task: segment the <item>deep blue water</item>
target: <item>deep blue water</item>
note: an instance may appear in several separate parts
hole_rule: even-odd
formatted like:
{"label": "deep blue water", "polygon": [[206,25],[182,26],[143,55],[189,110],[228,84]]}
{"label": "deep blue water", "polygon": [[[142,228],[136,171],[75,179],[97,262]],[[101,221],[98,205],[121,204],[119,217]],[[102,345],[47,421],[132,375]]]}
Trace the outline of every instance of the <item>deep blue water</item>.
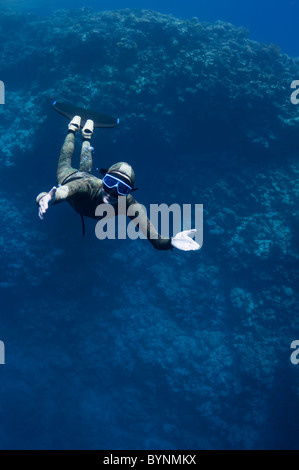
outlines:
{"label": "deep blue water", "polygon": [[[295,106],[290,104],[290,83],[283,83],[277,92],[294,121],[291,130],[272,113],[263,115],[258,99],[253,115],[244,113],[247,99],[241,100],[226,128],[196,120],[200,112],[197,101],[186,102],[192,83],[186,82],[163,88],[163,69],[157,79],[157,88],[163,90],[161,95],[137,95],[137,101],[127,102],[114,84],[114,76],[108,66],[104,95],[99,98],[89,77],[86,56],[79,51],[70,59],[59,42],[54,44],[62,57],[57,74],[50,75],[56,63],[43,63],[44,49],[36,63],[31,64],[25,49],[5,70],[6,102],[0,115],[1,135],[1,305],[0,338],[5,343],[6,365],[0,365],[0,449],[298,449],[299,367],[290,363],[291,342],[299,339],[298,306],[298,139]],[[94,221],[86,220],[86,236],[82,238],[80,218],[65,204],[51,208],[43,223],[38,219],[35,198],[38,192],[50,189],[54,183],[57,158],[65,133],[67,121],[52,110],[50,104],[60,91],[55,88],[55,80],[61,79],[66,96],[81,96],[78,76],[82,71],[90,85],[86,102],[104,103],[104,111],[121,117],[120,129],[95,132],[93,142],[95,149],[95,167],[104,167],[121,159],[132,163],[137,175],[138,200],[146,205],[153,203],[204,203],[204,244],[199,253],[157,252],[145,241],[122,240],[101,242],[95,238]],[[150,8],[182,18],[198,17],[202,21],[224,20],[249,29],[252,40],[276,44],[293,57],[298,57],[297,25],[299,9],[298,1],[278,2],[195,2],[146,1],[32,2],[7,1],[0,3],[18,11],[31,11],[45,19],[55,8],[91,6],[96,10],[126,8]],[[261,129],[262,136],[271,134],[269,148],[249,143],[251,134]],[[166,108],[148,124],[146,113],[166,102]],[[181,93],[180,114],[174,113],[174,87]],[[219,103],[219,95],[214,98],[213,107],[221,117],[227,100]],[[31,34],[32,50],[44,40]],[[39,104],[38,97],[49,96],[49,106]],[[271,80],[264,76],[265,88],[271,88]],[[235,134],[230,128],[240,120]],[[189,135],[184,121],[192,124]],[[45,118],[38,127],[36,120]]]}

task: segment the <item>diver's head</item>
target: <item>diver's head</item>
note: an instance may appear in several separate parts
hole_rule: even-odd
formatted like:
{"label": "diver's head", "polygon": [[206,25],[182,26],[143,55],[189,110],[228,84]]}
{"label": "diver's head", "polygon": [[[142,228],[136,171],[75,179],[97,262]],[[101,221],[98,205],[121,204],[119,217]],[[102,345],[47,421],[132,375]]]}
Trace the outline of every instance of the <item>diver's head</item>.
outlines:
{"label": "diver's head", "polygon": [[134,188],[135,178],[135,174],[133,168],[128,163],[124,162],[120,162],[111,166],[108,170],[107,174],[112,175],[114,175],[120,179],[125,183],[129,185],[132,189]]}
{"label": "diver's head", "polygon": [[125,196],[129,195],[132,190],[134,190],[135,175],[133,168],[127,163],[123,162],[119,162],[111,166],[108,170],[103,179],[103,184],[102,188],[103,192],[103,198],[104,202],[112,204],[117,203],[118,196]]}

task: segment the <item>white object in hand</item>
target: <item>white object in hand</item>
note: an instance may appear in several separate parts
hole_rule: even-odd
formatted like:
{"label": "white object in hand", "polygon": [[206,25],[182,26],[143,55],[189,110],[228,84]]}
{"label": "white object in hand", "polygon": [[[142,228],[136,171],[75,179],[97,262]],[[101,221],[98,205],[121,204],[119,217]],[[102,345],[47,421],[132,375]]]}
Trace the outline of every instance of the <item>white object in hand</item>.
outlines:
{"label": "white object in hand", "polygon": [[171,241],[172,246],[173,246],[178,249],[184,251],[189,251],[196,250],[200,249],[200,245],[191,238],[195,233],[198,230],[194,229],[190,229],[192,230],[188,230],[180,232],[173,237]]}

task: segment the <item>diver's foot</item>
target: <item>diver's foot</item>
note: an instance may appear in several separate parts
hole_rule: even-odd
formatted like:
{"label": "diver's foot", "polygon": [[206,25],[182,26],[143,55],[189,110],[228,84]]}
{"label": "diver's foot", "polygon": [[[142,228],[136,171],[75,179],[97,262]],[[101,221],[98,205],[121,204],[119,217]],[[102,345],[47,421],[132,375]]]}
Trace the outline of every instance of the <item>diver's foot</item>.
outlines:
{"label": "diver's foot", "polygon": [[81,117],[79,116],[74,116],[70,123],[69,122],[68,129],[74,132],[76,132],[80,130],[81,121]]}
{"label": "diver's foot", "polygon": [[82,135],[83,139],[88,140],[90,140],[93,132],[94,130],[94,122],[91,120],[87,120],[82,130]]}

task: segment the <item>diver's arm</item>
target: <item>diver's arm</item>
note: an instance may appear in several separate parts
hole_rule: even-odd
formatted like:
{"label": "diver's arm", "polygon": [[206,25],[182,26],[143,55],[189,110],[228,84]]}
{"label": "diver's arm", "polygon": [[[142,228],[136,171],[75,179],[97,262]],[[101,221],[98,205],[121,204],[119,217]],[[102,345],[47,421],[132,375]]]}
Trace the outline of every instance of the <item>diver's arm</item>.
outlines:
{"label": "diver's arm", "polygon": [[44,192],[39,194],[36,199],[36,201],[39,206],[39,216],[42,220],[45,214],[48,209],[49,205],[52,205],[67,201],[77,195],[89,194],[90,190],[89,186],[86,181],[82,180],[78,180],[70,182],[64,185],[58,186],[58,188],[54,187],[47,193]]}
{"label": "diver's arm", "polygon": [[182,251],[194,251],[200,249],[200,245],[196,241],[191,238],[196,234],[196,229],[187,230],[177,233],[174,237],[170,238],[162,237],[157,231],[147,216],[146,211],[131,195],[127,199],[127,205],[128,207],[132,206],[132,213],[127,215],[138,225],[140,230],[157,250],[166,250],[176,248]]}
{"label": "diver's arm", "polygon": [[131,195],[127,199],[127,207],[133,206],[132,209],[133,209],[132,214],[128,214],[129,218],[138,224],[140,230],[146,237],[150,242],[155,249],[162,250],[167,250],[172,249],[171,238],[162,237],[157,231],[156,229],[148,218],[146,212],[141,204],[139,204]]}

